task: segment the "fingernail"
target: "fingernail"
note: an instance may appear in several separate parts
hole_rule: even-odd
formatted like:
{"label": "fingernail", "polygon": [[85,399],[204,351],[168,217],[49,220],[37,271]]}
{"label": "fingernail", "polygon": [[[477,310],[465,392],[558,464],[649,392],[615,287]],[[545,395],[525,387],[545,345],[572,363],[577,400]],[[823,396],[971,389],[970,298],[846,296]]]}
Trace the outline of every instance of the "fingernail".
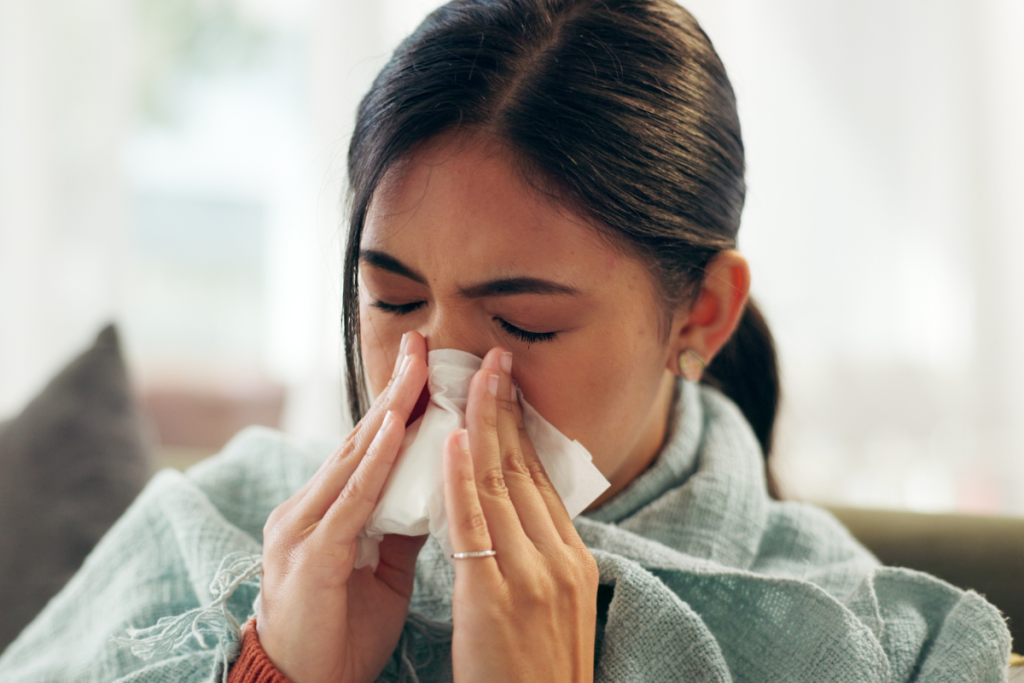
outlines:
{"label": "fingernail", "polygon": [[499,378],[498,375],[490,374],[487,379],[487,387],[488,391],[492,396],[496,396],[499,382]]}
{"label": "fingernail", "polygon": [[405,355],[402,360],[398,375],[400,380],[404,377],[411,363],[411,356]]}
{"label": "fingernail", "polygon": [[513,354],[510,352],[503,352],[500,357],[500,365],[503,371],[507,374],[511,372],[512,366]]}
{"label": "fingernail", "polygon": [[399,355],[402,356],[407,354],[407,344],[409,336],[409,332],[405,332],[402,337],[400,346]]}
{"label": "fingernail", "polygon": [[457,433],[456,440],[458,445],[463,451],[468,452],[469,450],[468,433],[466,429],[462,429]]}

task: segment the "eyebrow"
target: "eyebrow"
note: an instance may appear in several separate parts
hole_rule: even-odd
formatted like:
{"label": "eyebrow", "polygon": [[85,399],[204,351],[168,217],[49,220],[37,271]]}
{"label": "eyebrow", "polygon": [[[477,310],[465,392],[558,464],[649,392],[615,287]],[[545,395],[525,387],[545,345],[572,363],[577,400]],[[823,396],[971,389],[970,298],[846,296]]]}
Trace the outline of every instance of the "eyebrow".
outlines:
{"label": "eyebrow", "polygon": [[[544,279],[527,277],[498,279],[459,289],[459,295],[467,299],[524,294],[538,294],[580,296],[581,292],[574,287]],[[381,269],[407,278],[421,284],[427,285],[426,279],[421,275],[385,252],[369,249],[364,249],[360,251],[360,261]]]}
{"label": "eyebrow", "polygon": [[407,278],[424,285],[428,284],[425,278],[393,257],[381,251],[361,249],[359,253],[359,260],[381,269]]}

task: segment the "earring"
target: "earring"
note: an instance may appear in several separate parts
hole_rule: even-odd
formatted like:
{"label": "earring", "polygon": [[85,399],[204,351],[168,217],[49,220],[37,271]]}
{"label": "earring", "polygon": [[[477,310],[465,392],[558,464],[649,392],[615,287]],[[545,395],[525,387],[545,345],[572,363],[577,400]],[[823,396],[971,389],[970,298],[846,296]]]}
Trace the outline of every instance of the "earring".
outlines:
{"label": "earring", "polygon": [[687,349],[678,356],[679,371],[686,380],[693,382],[699,381],[706,364],[703,358],[692,349]]}

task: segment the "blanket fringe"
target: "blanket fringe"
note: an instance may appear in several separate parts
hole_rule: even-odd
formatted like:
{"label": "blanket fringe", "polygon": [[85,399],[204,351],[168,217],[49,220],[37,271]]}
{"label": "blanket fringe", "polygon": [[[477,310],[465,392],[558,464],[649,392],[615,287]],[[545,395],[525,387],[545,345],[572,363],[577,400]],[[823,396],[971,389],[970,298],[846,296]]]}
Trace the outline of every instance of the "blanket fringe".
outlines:
{"label": "blanket fringe", "polygon": [[227,608],[227,601],[241,585],[259,586],[258,578],[262,572],[262,557],[241,551],[224,556],[210,585],[210,591],[214,599],[208,605],[196,608],[177,616],[160,618],[154,625],[140,629],[129,627],[126,631],[126,636],[113,639],[118,645],[129,648],[134,655],[146,660],[160,656],[167,656],[193,639],[203,649],[209,649],[206,636],[216,637],[217,655],[215,666],[221,667],[221,679],[226,683],[230,656],[229,647],[238,643],[241,636],[241,626]]}
{"label": "blanket fringe", "polygon": [[427,648],[427,658],[422,661],[415,661],[410,653],[414,635],[432,646],[451,642],[452,636],[452,629],[451,625],[428,620],[415,613],[409,612],[398,647],[398,683],[420,683],[417,671],[428,666],[433,658],[433,647]]}

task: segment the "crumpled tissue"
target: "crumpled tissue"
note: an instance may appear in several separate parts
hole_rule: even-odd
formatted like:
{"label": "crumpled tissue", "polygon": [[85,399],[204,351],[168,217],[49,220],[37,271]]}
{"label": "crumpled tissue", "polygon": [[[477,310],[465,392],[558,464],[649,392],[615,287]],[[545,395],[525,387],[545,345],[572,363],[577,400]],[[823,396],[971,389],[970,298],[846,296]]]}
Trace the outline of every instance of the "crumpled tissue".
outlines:
{"label": "crumpled tissue", "polygon": [[[443,549],[446,558],[453,552],[449,537],[444,500],[443,447],[446,437],[454,430],[465,426],[465,414],[470,380],[482,363],[482,359],[470,353],[455,349],[437,349],[429,352],[427,361],[430,401],[423,415],[408,427],[396,461],[376,507],[359,535],[356,568],[369,565],[376,569],[379,560],[378,545],[386,533],[414,536],[430,533]],[[577,440],[571,440],[556,429],[525,401],[520,389],[516,387],[525,427],[539,458],[571,517],[575,517],[611,485],[593,463],[590,453]]]}

